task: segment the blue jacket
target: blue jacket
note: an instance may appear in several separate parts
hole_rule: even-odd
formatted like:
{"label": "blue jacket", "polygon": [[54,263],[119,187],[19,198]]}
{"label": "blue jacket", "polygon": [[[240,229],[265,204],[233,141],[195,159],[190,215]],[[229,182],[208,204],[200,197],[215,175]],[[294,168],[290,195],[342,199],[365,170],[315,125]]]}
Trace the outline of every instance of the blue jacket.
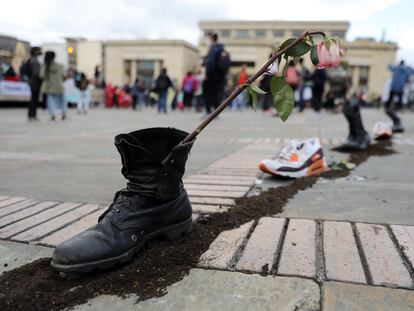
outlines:
{"label": "blue jacket", "polygon": [[398,65],[390,65],[388,66],[389,70],[393,73],[391,84],[391,91],[398,92],[403,92],[405,84],[409,81],[409,78],[413,71],[410,67],[409,67],[402,64]]}

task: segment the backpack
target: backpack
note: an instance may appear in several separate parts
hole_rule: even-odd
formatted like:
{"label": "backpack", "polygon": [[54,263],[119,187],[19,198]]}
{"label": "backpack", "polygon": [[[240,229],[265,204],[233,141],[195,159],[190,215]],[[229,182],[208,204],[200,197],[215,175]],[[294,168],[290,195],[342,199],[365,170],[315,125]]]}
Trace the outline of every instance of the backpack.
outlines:
{"label": "backpack", "polygon": [[188,78],[184,80],[183,91],[186,93],[192,93],[194,91],[193,87],[194,83],[193,79]]}
{"label": "backpack", "polygon": [[217,67],[221,72],[226,73],[227,73],[230,68],[231,64],[231,61],[229,53],[225,50],[223,49],[220,54],[219,59],[218,57]]}
{"label": "backpack", "polygon": [[31,69],[30,59],[29,59],[24,63],[22,64],[20,69],[20,73],[23,79],[23,80],[27,81],[31,78],[32,74]]}
{"label": "backpack", "polygon": [[160,76],[156,81],[156,90],[158,91],[162,91],[167,90],[170,85],[169,86],[168,78],[165,76]]}
{"label": "backpack", "polygon": [[299,79],[300,79],[299,75],[297,71],[294,67],[291,66],[287,68],[286,77],[286,82],[290,85],[296,85],[299,83]]}

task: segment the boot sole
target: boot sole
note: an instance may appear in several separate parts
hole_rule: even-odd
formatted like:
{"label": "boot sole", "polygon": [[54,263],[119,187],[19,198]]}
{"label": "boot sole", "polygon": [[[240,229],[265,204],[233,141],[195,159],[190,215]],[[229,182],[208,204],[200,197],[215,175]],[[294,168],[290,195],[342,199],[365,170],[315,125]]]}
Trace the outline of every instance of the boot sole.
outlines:
{"label": "boot sole", "polygon": [[84,263],[80,264],[68,265],[56,263],[52,260],[51,263],[52,268],[62,273],[69,274],[81,274],[90,272],[97,269],[102,270],[108,269],[119,263],[124,263],[128,262],[144,247],[147,242],[156,238],[164,236],[169,240],[177,240],[183,235],[190,233],[192,230],[192,217],[191,217],[185,221],[162,229],[151,233],[140,241],[135,246],[119,256],[109,258],[102,260]]}

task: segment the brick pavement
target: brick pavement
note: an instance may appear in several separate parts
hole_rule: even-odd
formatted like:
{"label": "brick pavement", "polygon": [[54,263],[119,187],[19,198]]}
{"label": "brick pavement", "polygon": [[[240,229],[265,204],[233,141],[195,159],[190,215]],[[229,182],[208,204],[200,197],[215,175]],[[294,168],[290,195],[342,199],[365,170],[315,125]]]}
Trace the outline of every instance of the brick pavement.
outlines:
{"label": "brick pavement", "polygon": [[[321,281],[328,280],[413,289],[414,285],[414,268],[412,258],[414,250],[414,226],[386,225],[301,219],[273,218],[263,217],[256,224],[248,223],[238,228],[221,233],[206,252],[200,257],[199,266],[226,270],[256,272],[265,272],[273,275],[306,277]],[[263,226],[268,226],[265,231]],[[317,270],[321,267],[322,271]]]}
{"label": "brick pavement", "polygon": [[[234,230],[222,232],[200,259],[199,266],[217,269],[255,273],[268,273],[273,275],[296,276],[322,281],[327,280],[413,289],[414,285],[414,226],[372,224],[337,221],[264,217],[256,222],[250,222]],[[63,241],[93,225],[105,207],[92,204],[85,204],[70,202],[42,202],[21,197],[9,197],[3,194],[0,198],[0,239],[51,246],[55,246]],[[272,156],[277,150],[276,141],[272,140],[262,142],[254,141],[240,150],[221,159],[200,172],[186,177],[185,181],[196,216],[201,213],[213,213],[225,211],[235,204],[235,199],[245,195],[254,184],[257,176],[257,164],[262,158]]]}

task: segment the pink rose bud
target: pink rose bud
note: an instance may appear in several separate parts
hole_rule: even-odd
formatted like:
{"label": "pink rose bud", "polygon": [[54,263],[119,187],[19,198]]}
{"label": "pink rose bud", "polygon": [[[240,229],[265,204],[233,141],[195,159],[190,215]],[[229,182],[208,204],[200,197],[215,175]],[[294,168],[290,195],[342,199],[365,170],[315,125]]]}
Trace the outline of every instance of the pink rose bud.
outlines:
{"label": "pink rose bud", "polygon": [[340,64],[341,56],[343,54],[343,50],[338,41],[334,40],[330,40],[329,49],[321,42],[317,44],[317,53],[319,61],[318,64],[317,68],[321,69],[326,67],[328,68],[335,67]]}

